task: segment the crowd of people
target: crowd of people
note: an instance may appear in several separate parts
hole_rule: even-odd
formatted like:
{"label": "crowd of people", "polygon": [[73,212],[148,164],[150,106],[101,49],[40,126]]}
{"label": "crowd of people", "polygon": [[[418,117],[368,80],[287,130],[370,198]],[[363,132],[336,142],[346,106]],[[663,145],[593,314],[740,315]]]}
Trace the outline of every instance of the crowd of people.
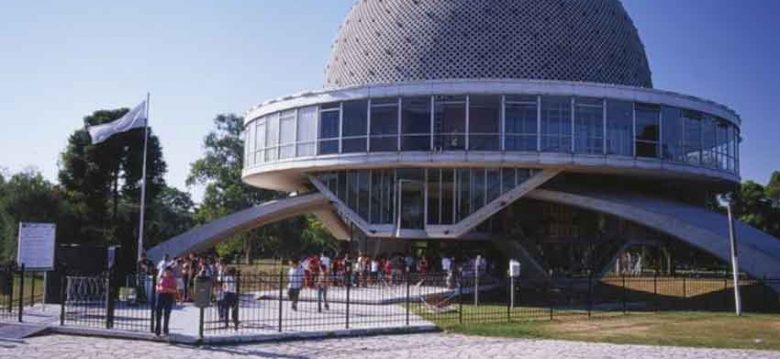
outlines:
{"label": "crowd of people", "polygon": [[224,259],[192,253],[186,256],[172,258],[168,255],[155,264],[144,253],[138,264],[138,274],[141,279],[144,298],[155,306],[155,332],[158,336],[162,333],[167,335],[170,314],[175,303],[193,302],[197,283],[211,289],[208,296],[214,295],[217,301],[219,320],[227,328],[230,318],[236,326],[238,322],[238,301],[236,269],[228,265]]}
{"label": "crowd of people", "polygon": [[[292,310],[297,310],[301,290],[308,288],[317,290],[317,311],[329,310],[328,287],[388,287],[402,284],[411,279],[417,284],[429,279],[445,283],[448,288],[455,288],[455,273],[465,276],[485,273],[491,270],[493,265],[480,256],[456,258],[451,256],[415,256],[409,253],[399,253],[377,256],[361,254],[354,256],[347,254],[337,255],[332,258],[326,252],[308,255],[290,261],[287,276],[287,294]],[[209,301],[215,297],[220,321],[227,328],[231,318],[234,325],[238,325],[238,310],[237,271],[224,260],[212,255],[192,254],[172,258],[168,255],[155,264],[144,254],[138,264],[139,284],[143,298],[153,305],[155,310],[155,331],[156,335],[167,334],[172,307],[177,303],[181,304],[194,301],[197,285],[212,288],[206,292]]]}

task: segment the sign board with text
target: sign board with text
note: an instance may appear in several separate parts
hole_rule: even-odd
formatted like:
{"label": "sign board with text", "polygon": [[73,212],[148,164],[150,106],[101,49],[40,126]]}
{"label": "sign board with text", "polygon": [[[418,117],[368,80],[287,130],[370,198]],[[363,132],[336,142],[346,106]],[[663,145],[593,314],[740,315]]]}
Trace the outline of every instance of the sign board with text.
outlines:
{"label": "sign board with text", "polygon": [[20,265],[24,264],[26,269],[33,270],[53,270],[54,266],[55,237],[56,231],[56,225],[52,223],[25,223],[23,222],[19,224],[17,262]]}

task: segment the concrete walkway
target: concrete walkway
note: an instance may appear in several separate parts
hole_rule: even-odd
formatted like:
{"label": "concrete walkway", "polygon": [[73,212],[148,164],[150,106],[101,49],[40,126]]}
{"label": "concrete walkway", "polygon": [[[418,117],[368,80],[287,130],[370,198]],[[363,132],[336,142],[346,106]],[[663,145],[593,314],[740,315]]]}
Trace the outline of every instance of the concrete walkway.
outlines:
{"label": "concrete walkway", "polygon": [[161,343],[138,343],[125,340],[52,335],[30,338],[23,343],[0,343],[0,358],[153,358],[157,359],[174,358],[205,358],[212,359],[253,357],[276,358],[545,358],[614,358],[618,359],[633,358],[676,358],[697,359],[701,358],[748,359],[780,358],[780,352],[747,350],[734,350],[592,343],[546,340],[489,338],[437,333],[428,334],[399,335],[273,343],[231,346],[210,346],[198,347],[174,346]]}

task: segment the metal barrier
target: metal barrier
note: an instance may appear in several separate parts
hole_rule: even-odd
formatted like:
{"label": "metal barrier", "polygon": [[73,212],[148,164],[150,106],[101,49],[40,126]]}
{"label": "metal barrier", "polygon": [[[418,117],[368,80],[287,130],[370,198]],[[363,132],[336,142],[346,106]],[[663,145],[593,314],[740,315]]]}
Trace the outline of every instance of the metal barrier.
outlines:
{"label": "metal barrier", "polygon": [[[728,274],[691,277],[647,276],[621,276],[565,278],[533,277],[510,278],[503,275],[476,275],[472,273],[407,273],[396,271],[387,274],[343,271],[325,275],[314,273],[291,277],[284,269],[276,273],[238,273],[193,280],[197,283],[190,296],[202,307],[196,311],[186,303],[173,312],[174,332],[201,337],[317,332],[358,329],[402,328],[532,320],[575,320],[623,315],[627,313],[666,311],[733,311],[733,284]],[[155,277],[131,275],[119,278],[107,273],[93,276],[63,276],[60,324],[141,332],[155,332]],[[34,302],[36,297],[32,277],[21,269],[3,269],[0,273],[0,321],[21,321],[27,300]],[[760,281],[745,277],[740,279],[744,312],[780,313],[780,297],[766,284],[779,283],[780,278],[764,278]]]}

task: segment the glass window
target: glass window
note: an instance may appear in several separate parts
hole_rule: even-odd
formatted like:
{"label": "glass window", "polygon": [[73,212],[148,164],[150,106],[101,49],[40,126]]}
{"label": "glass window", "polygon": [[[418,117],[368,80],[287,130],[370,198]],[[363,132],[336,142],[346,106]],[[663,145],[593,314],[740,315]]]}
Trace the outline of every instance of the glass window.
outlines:
{"label": "glass window", "polygon": [[484,206],[485,202],[486,178],[485,173],[485,169],[480,168],[478,169],[471,169],[471,180],[470,203],[470,207],[467,216],[473,213],[480,208]]}
{"label": "glass window", "polygon": [[371,123],[370,130],[370,152],[391,151],[398,151],[398,98],[388,98],[386,99],[372,99],[370,119]]}
{"label": "glass window", "polygon": [[262,118],[257,120],[255,134],[255,141],[256,145],[255,156],[255,163],[263,162],[265,161],[264,150],[265,152],[266,128],[266,118]]}
{"label": "glass window", "polygon": [[275,161],[278,157],[279,133],[279,114],[274,114],[267,117],[266,138],[266,161]]}
{"label": "glass window", "polygon": [[607,103],[607,153],[612,155],[629,156],[633,156],[633,103],[628,101],[608,100]]}
{"label": "glass window", "polygon": [[456,207],[456,222],[461,220],[469,215],[471,200],[470,202],[471,184],[471,169],[458,169],[457,172],[457,191],[458,189]]}
{"label": "glass window", "polygon": [[340,104],[336,103],[326,104],[321,106],[320,111],[319,136],[319,154],[329,154],[338,153],[339,149],[339,136],[340,110]]}
{"label": "glass window", "polygon": [[589,154],[603,154],[603,134],[604,130],[603,125],[603,102],[601,99],[575,98],[575,152]]}
{"label": "glass window", "polygon": [[636,157],[644,157],[657,158],[659,155],[659,107],[655,105],[643,104],[635,104],[636,128],[636,134],[635,138],[636,152]]}
{"label": "glass window", "polygon": [[465,131],[466,109],[466,96],[437,96],[435,104],[434,127],[434,131],[435,135],[434,142],[435,149],[444,150],[465,150]]}
{"label": "glass window", "polygon": [[427,207],[428,224],[437,225],[441,223],[440,213],[441,189],[440,183],[441,179],[441,169],[428,169],[427,174],[428,178],[427,197],[428,202]]}
{"label": "glass window", "polygon": [[719,118],[717,121],[716,133],[717,143],[716,150],[717,162],[717,166],[719,169],[728,170],[728,141],[729,143],[728,129],[729,125],[727,121]]}
{"label": "glass window", "polygon": [[489,203],[501,195],[501,174],[500,169],[495,168],[491,169],[486,169],[486,196],[485,203]]}
{"label": "glass window", "polygon": [[343,102],[342,146],[342,153],[366,152],[367,138],[367,100],[358,100]]}
{"label": "glass window", "polygon": [[454,181],[454,169],[441,169],[441,189],[440,193],[441,197],[441,224],[452,224],[453,222],[454,188],[455,190]]}
{"label": "glass window", "polygon": [[702,120],[702,114],[694,111],[685,110],[683,113],[683,126],[684,148],[686,163],[699,165],[701,162],[701,154],[702,146],[701,142]]}
{"label": "glass window", "polygon": [[298,110],[297,127],[297,150],[296,157],[312,156],[315,155],[316,131],[317,106],[312,106],[310,107],[301,108]]}
{"label": "glass window", "polygon": [[505,102],[505,151],[537,151],[537,121],[538,113],[536,96],[507,96]]}
{"label": "glass window", "polygon": [[469,150],[482,151],[496,151],[500,149],[500,130],[499,126],[500,120],[500,116],[501,96],[469,96]]}
{"label": "glass window", "polygon": [[401,151],[430,151],[431,121],[431,101],[430,97],[415,97],[413,98],[403,98],[402,104]]}
{"label": "glass window", "polygon": [[542,96],[541,107],[542,114],[541,123],[541,151],[546,152],[571,152],[571,99],[567,97],[556,97]]}
{"label": "glass window", "polygon": [[425,221],[425,213],[424,208],[425,204],[424,187],[424,171],[420,169],[399,169],[397,171],[399,182],[398,182],[400,201],[399,200],[400,210],[400,227],[408,229],[423,229]]}
{"label": "glass window", "polygon": [[358,209],[357,213],[364,219],[368,220],[369,219],[370,179],[370,174],[369,170],[359,170],[357,178],[358,180]]}
{"label": "glass window", "polygon": [[681,121],[682,113],[680,109],[672,107],[663,107],[661,112],[662,120],[662,159],[679,162],[684,162],[683,139],[682,135],[683,133],[682,119]]}
{"label": "glass window", "polygon": [[245,160],[245,166],[249,167],[254,164],[255,138],[255,133],[256,127],[255,122],[250,122],[246,127],[244,132],[245,140],[245,154],[244,152]]}
{"label": "glass window", "polygon": [[716,123],[714,118],[709,115],[705,115],[702,120],[702,165],[709,167],[717,167],[717,162],[715,153],[717,140],[716,139]]}
{"label": "glass window", "polygon": [[280,141],[279,158],[282,159],[293,158],[295,153],[296,125],[296,111],[293,110],[280,113]]}

